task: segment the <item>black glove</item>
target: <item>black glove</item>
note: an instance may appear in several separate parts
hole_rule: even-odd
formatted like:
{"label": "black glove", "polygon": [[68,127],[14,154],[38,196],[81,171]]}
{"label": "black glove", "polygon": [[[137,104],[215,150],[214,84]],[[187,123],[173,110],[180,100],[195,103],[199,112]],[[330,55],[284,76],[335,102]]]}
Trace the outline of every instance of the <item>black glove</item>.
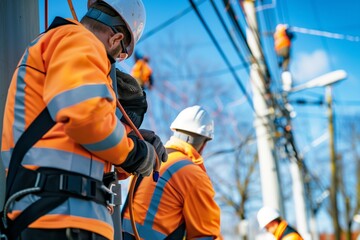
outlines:
{"label": "black glove", "polygon": [[137,80],[129,74],[122,72],[118,69],[116,71],[117,89],[120,101],[123,100],[130,100],[134,98],[143,96],[144,95],[143,90]]}
{"label": "black glove", "polygon": [[153,145],[153,147],[154,147],[158,157],[161,162],[166,162],[168,157],[166,150],[161,140],[153,131],[144,129],[139,129],[139,131],[146,142],[147,142]]}
{"label": "black glove", "polygon": [[145,141],[143,141],[145,144],[147,148],[147,155],[146,157],[137,168],[135,171],[135,172],[143,177],[149,176],[152,172],[154,169],[154,168],[156,161],[155,150],[153,146],[149,143]]}

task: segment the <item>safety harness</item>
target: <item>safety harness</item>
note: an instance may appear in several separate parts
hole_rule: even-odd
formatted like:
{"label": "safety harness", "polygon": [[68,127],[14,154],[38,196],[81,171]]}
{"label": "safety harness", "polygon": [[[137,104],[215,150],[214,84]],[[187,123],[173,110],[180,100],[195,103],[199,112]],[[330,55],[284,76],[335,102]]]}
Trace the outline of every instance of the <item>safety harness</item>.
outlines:
{"label": "safety harness", "polygon": [[279,235],[279,239],[283,239],[284,238],[288,235],[292,233],[295,233],[299,235],[299,234],[296,230],[291,227],[292,226],[287,225],[284,231],[281,235],[280,237]]}
{"label": "safety harness", "polygon": [[[109,173],[104,175],[103,181],[98,180],[87,176],[59,169],[49,168],[40,168],[36,170],[31,170],[22,166],[21,163],[27,151],[46,133],[57,123],[53,121],[47,108],[45,108],[24,132],[16,143],[12,153],[7,175],[5,203],[1,213],[0,232],[0,239],[17,239],[20,234],[30,224],[40,217],[51,211],[71,197],[83,199],[99,203],[109,207],[119,204],[119,200],[109,188],[117,179],[115,173]],[[7,215],[9,209],[14,201],[18,200],[28,194],[34,194],[41,197],[29,206],[17,217],[13,220],[9,219]],[[51,25],[48,30],[60,26],[72,23],[62,18],[57,17]]]}

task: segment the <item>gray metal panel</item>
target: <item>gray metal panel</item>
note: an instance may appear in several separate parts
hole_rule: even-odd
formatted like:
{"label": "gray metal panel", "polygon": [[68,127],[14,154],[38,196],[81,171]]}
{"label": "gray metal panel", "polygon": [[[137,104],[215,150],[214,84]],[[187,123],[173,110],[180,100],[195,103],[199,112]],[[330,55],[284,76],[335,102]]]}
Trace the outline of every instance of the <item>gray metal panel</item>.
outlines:
{"label": "gray metal panel", "polygon": [[[0,86],[0,132],[2,133],[4,109],[8,87],[13,73],[20,58],[29,42],[39,34],[39,5],[38,0],[1,0],[0,9]],[[5,173],[2,161],[0,161],[0,206],[3,206],[3,200],[5,184]]]}

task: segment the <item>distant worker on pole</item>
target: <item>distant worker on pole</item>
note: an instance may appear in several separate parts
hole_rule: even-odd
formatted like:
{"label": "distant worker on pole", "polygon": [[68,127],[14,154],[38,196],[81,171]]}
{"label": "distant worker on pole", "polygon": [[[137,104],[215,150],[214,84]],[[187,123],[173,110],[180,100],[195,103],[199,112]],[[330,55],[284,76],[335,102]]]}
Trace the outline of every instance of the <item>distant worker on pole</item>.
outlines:
{"label": "distant worker on pole", "polygon": [[[220,233],[220,209],[214,199],[215,193],[210,179],[206,171],[204,164],[204,160],[201,154],[208,141],[213,140],[214,126],[213,121],[208,113],[201,107],[197,105],[186,108],[180,112],[173,122],[170,127],[174,134],[165,145],[169,157],[168,162],[160,167],[160,177],[158,182],[154,182],[149,178],[138,179],[137,188],[134,194],[133,207],[136,214],[136,223],[137,229],[141,238],[146,240],[169,239],[222,239]],[[123,213],[123,221],[124,240],[131,240],[135,239],[130,220],[129,210],[125,202]]]}
{"label": "distant worker on pole", "polygon": [[293,37],[293,33],[289,29],[288,25],[284,24],[278,24],[276,28],[276,30],[274,34],[274,44],[275,50],[277,55],[282,58],[279,65],[281,66],[283,71],[289,71],[290,53],[291,41]]}
{"label": "distant worker on pole", "polygon": [[295,229],[288,225],[288,224],[285,220],[281,218],[280,214],[276,209],[266,206],[260,209],[257,214],[257,218],[259,225],[261,229],[265,229],[275,237],[274,239],[277,240],[303,240],[303,239],[300,235]]}
{"label": "distant worker on pole", "polygon": [[143,89],[151,89],[153,85],[152,70],[149,64],[150,59],[147,56],[141,57],[135,55],[135,63],[132,69],[131,74],[138,82]]}
{"label": "distant worker on pole", "polygon": [[283,90],[288,92],[291,88],[292,84],[292,77],[290,72],[289,71],[290,56],[291,46],[291,42],[294,36],[287,24],[278,24],[276,28],[276,30],[274,34],[274,42],[276,54],[281,58],[279,62],[279,66],[282,68],[282,72],[281,77],[282,75]]}

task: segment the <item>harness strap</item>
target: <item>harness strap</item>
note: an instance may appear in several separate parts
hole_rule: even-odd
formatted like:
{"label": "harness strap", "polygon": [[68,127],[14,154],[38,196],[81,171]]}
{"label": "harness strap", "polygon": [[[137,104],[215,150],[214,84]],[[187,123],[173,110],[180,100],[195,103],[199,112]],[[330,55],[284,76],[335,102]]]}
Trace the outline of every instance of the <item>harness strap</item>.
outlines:
{"label": "harness strap", "polygon": [[44,215],[53,209],[60,205],[69,198],[66,196],[57,197],[53,197],[45,197],[41,198],[32,204],[28,207],[13,221],[9,222],[8,231],[9,239],[16,239],[26,227],[40,217]]}
{"label": "harness strap", "polygon": [[298,234],[298,232],[290,226],[288,225],[287,225],[284,231],[280,237],[279,239],[282,239],[286,236],[292,233],[294,233]]}
{"label": "harness strap", "polygon": [[8,199],[20,166],[24,156],[29,149],[47,132],[55,125],[55,121],[53,121],[47,108],[45,108],[39,115],[30,125],[22,135],[16,143],[14,148],[12,152],[11,158],[8,170],[8,174],[6,184],[6,199]]}

